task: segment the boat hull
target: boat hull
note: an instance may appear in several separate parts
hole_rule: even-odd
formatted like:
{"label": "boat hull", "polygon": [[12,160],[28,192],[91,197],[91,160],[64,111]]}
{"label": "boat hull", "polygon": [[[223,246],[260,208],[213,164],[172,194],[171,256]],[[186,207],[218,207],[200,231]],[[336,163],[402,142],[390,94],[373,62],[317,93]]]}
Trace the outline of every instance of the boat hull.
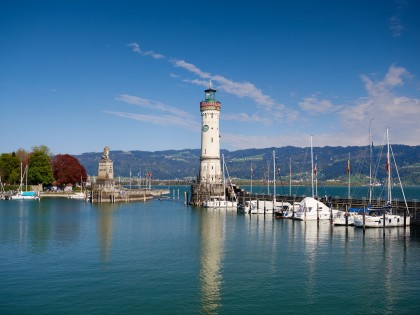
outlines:
{"label": "boat hull", "polygon": [[[404,225],[404,217],[399,215],[396,215],[389,214],[385,215],[385,227],[403,227]],[[374,216],[366,215],[365,218],[365,227],[368,228],[383,228],[384,226],[384,220],[383,216]],[[360,215],[354,218],[354,226],[359,227],[363,227],[363,216]],[[410,226],[410,218],[408,215],[406,218],[406,226]]]}

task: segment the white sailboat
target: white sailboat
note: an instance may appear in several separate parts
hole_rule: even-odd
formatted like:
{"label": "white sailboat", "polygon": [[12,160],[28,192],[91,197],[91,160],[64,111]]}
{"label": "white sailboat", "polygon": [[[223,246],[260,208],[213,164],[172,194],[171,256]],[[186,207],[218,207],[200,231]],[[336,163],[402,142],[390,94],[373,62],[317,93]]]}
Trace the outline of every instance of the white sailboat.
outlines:
{"label": "white sailboat", "polygon": [[339,210],[333,210],[323,203],[315,199],[314,184],[314,174],[316,174],[316,168],[314,167],[313,154],[313,147],[312,134],[311,137],[311,189],[312,197],[306,197],[295,207],[297,208],[295,212],[294,219],[299,220],[305,221],[318,220],[330,220],[332,216],[335,216]]}
{"label": "white sailboat", "polygon": [[331,210],[334,217],[337,214],[338,210],[333,210],[323,203],[311,197],[305,197],[299,204],[298,208],[295,213],[294,219],[303,221],[320,220],[329,220],[331,217]]}
{"label": "white sailboat", "polygon": [[[354,225],[357,227],[376,228],[395,227],[399,227],[404,226],[404,221],[406,226],[410,226],[410,218],[407,204],[404,192],[398,170],[392,150],[389,139],[389,133],[388,128],[386,129],[387,147],[386,168],[387,172],[387,184],[388,188],[387,201],[385,205],[381,207],[373,207],[369,208],[367,214],[363,215],[357,215],[354,219]],[[403,216],[393,213],[392,206],[392,194],[391,171],[391,152],[393,158],[394,164],[398,177],[404,200],[406,207],[407,215],[405,221]]]}
{"label": "white sailboat", "polygon": [[[333,225],[338,225],[343,226],[350,225],[354,225],[354,218],[358,213],[359,212],[352,211],[348,211],[346,207],[346,210],[339,210],[333,217]],[[351,176],[350,173],[350,152],[349,152],[347,165],[346,170],[347,168],[348,180],[348,200],[352,199],[351,198],[350,183]]]}
{"label": "white sailboat", "polygon": [[39,200],[39,195],[37,191],[27,191],[27,188],[24,192],[23,190],[23,179],[25,176],[26,180],[26,188],[27,186],[27,178],[28,166],[25,167],[25,171],[23,173],[23,167],[21,162],[21,169],[20,184],[19,189],[17,193],[10,198],[13,200]]}
{"label": "white sailboat", "polygon": [[[281,210],[284,203],[276,200],[276,169],[275,154],[274,150],[272,155],[273,161],[273,200],[257,200],[251,201],[250,205],[249,214],[273,214],[277,210]],[[267,170],[267,191],[269,195],[269,167]]]}

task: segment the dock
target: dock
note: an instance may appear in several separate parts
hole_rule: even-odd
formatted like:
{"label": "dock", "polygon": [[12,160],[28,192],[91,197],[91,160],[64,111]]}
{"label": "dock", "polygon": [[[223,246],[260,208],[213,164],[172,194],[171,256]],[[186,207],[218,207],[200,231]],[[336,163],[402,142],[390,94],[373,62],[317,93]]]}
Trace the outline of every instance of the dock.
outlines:
{"label": "dock", "polygon": [[[366,208],[368,205],[368,200],[365,198],[343,198],[336,196],[331,196],[327,197],[314,197],[318,200],[334,209],[341,210],[352,208]],[[396,211],[397,214],[403,215],[408,208],[408,212],[411,217],[411,225],[420,225],[420,204],[417,200],[407,201],[407,207],[403,200],[396,199],[392,201],[392,209]],[[237,187],[235,187],[235,192],[238,202],[243,204],[247,201],[251,200],[268,201],[273,201],[274,196],[266,194],[253,194]],[[291,204],[302,201],[307,196],[287,195],[276,195],[276,201],[280,202],[282,201],[291,203]],[[386,202],[385,200],[379,198],[372,201],[371,206],[384,206]]]}

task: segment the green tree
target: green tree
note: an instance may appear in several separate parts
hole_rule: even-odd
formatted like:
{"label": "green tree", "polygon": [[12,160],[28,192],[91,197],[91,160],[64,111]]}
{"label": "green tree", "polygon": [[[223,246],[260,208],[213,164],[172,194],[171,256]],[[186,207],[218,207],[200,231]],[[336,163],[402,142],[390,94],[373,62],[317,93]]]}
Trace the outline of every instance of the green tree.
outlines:
{"label": "green tree", "polygon": [[32,147],[32,151],[33,153],[37,152],[41,152],[48,156],[51,159],[53,155],[52,151],[47,147],[49,146],[43,145],[39,145],[41,146],[36,146]]}
{"label": "green tree", "polygon": [[20,162],[18,157],[12,153],[12,154],[8,153],[4,153],[0,155],[0,174],[2,182],[6,183],[15,184],[20,183]]}
{"label": "green tree", "polygon": [[39,150],[32,153],[29,160],[29,164],[28,179],[29,183],[34,184],[41,184],[46,185],[51,184],[54,180],[50,159],[48,155]]}

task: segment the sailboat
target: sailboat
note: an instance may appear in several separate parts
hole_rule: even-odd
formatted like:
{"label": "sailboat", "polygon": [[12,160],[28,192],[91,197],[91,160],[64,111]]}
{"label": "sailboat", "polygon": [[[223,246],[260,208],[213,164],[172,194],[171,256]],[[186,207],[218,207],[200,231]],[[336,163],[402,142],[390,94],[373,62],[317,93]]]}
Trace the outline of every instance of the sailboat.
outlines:
{"label": "sailboat", "polygon": [[[410,224],[410,218],[407,204],[404,192],[398,170],[392,150],[389,139],[389,132],[388,127],[386,130],[387,146],[386,166],[387,174],[387,186],[388,192],[387,197],[387,201],[385,205],[380,207],[370,207],[365,215],[359,215],[354,218],[354,225],[357,227],[362,227],[364,226],[368,228],[373,227],[371,228],[399,227],[404,225],[409,226]],[[398,176],[399,182],[406,207],[407,215],[406,217],[393,213],[392,204],[392,194],[391,171],[391,152],[396,172]]]}
{"label": "sailboat", "polygon": [[331,217],[331,210],[334,216],[337,212],[337,210],[333,210],[323,203],[315,199],[314,188],[314,174],[317,170],[314,168],[313,155],[313,149],[312,134],[311,136],[311,189],[312,197],[306,197],[297,205],[297,209],[295,213],[294,219],[299,220],[305,221],[316,220],[329,220]]}
{"label": "sailboat", "polygon": [[39,197],[38,192],[34,191],[23,191],[23,179],[26,174],[26,188],[27,186],[27,178],[28,166],[25,167],[25,171],[23,173],[23,167],[21,162],[21,169],[20,184],[18,192],[14,195],[10,196],[12,200],[39,200]]}
{"label": "sailboat", "polygon": [[[351,211],[354,210],[358,210],[353,208],[347,209],[346,207],[346,210],[339,210],[333,218],[333,225],[339,225],[343,226],[354,225],[354,217],[359,213],[356,211]],[[351,198],[350,189],[350,181],[351,177],[350,172],[350,153],[349,151],[347,165],[346,169],[348,177],[348,200],[352,199]]]}

